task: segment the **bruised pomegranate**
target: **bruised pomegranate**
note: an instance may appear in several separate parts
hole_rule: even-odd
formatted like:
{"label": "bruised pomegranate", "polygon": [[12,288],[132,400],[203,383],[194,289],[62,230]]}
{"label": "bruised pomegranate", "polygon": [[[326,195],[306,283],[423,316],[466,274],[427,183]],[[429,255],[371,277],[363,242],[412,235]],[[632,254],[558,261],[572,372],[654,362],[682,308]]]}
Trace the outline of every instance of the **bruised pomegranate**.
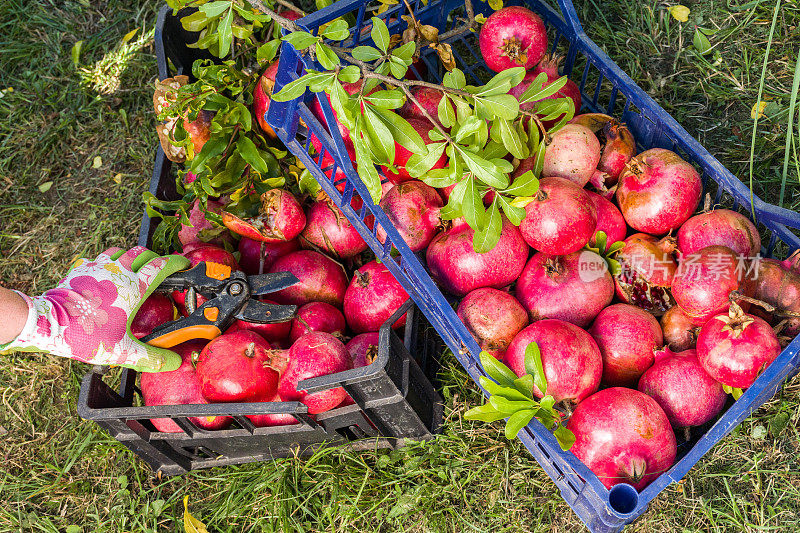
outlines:
{"label": "bruised pomegranate", "polygon": [[271,352],[269,343],[253,331],[242,330],[224,334],[212,340],[204,347],[197,360],[197,375],[200,381],[203,396],[211,402],[238,402],[261,401],[265,398],[272,398],[276,393],[279,375],[270,365]]}
{"label": "bruised pomegranate", "polygon": [[635,140],[628,128],[608,115],[597,113],[588,113],[575,116],[569,123],[581,124],[593,131],[601,143],[601,156],[596,169],[602,174],[604,179],[603,183],[595,182],[595,186],[602,190],[606,187],[610,187],[617,183],[619,177],[626,166],[636,153],[636,145]]}
{"label": "bruised pomegranate", "polygon": [[620,387],[613,387],[598,392],[578,404],[566,427],[574,433],[576,440],[570,451],[596,475],[607,489],[621,483],[627,483],[640,491],[673,465],[677,452],[676,439],[667,416],[654,399],[638,391]]}
{"label": "bruised pomegranate", "polygon": [[674,278],[672,286],[672,295],[685,314],[695,320],[703,322],[728,309],[732,292],[737,291],[749,296],[752,292],[753,283],[745,277],[750,263],[746,261],[741,266],[738,257],[731,249],[724,246],[713,245],[681,258],[680,267]]}
{"label": "bruised pomegranate", "polygon": [[172,321],[174,318],[174,310],[172,302],[168,297],[161,293],[154,292],[144,301],[137,311],[135,316],[130,325],[130,331],[133,336],[139,339],[151,334],[154,328],[162,324]]}
{"label": "bruised pomegranate", "polygon": [[[389,180],[396,184],[412,179],[406,168],[406,164],[413,153],[397,142],[395,144],[395,155],[394,162],[397,172],[392,172],[386,167],[381,167],[383,173]],[[426,145],[432,142],[429,136],[430,131],[435,127],[426,119],[409,118],[407,121],[417,133],[419,133]],[[442,153],[440,157],[431,168],[436,169],[445,167],[448,159],[446,154]]]}
{"label": "bruised pomegranate", "polygon": [[525,208],[526,214],[520,225],[521,233],[528,245],[541,252],[554,255],[566,255],[581,249],[593,237],[597,222],[597,211],[586,191],[568,180],[557,177],[547,177],[540,180],[539,190],[534,198]]}
{"label": "bruised pomegranate", "polygon": [[518,278],[524,267],[528,256],[528,247],[521,235],[520,230],[503,216],[500,240],[493,249],[485,253],[474,252],[473,243],[473,230],[465,224],[454,226],[449,230],[436,236],[427,248],[426,255],[427,263],[432,276],[441,286],[454,295],[463,296],[475,289],[483,287],[501,288],[510,284]]}
{"label": "bruised pomegranate", "polygon": [[531,68],[541,60],[547,47],[547,35],[543,21],[538,15],[526,8],[517,6],[500,8],[488,17],[480,30],[478,42],[481,54],[487,65],[492,71],[499,72],[509,68],[521,66],[527,70]]}
{"label": "bruised pomegranate", "polygon": [[[227,330],[228,333],[240,330],[248,330],[257,333],[266,340],[271,343],[283,344],[289,337],[292,326],[292,321],[267,324],[255,323],[248,322],[243,320],[237,319]],[[266,304],[277,304],[274,301],[263,298],[258,298],[259,301]]]}
{"label": "bruised pomegranate", "polygon": [[602,310],[596,318],[589,331],[599,346],[603,359],[603,384],[610,386],[634,386],[640,377],[654,362],[654,351],[663,345],[663,335],[659,323],[652,315],[637,307],[626,304],[614,304]]}
{"label": "bruised pomegranate", "polygon": [[[356,270],[345,293],[343,308],[350,329],[357,333],[376,331],[409,299],[408,295],[401,285],[395,279],[383,263],[372,261]],[[405,325],[406,316],[404,314],[392,327],[397,328]]]}
{"label": "bruised pomegranate", "polygon": [[616,196],[621,212],[630,226],[639,231],[655,235],[661,235],[679,228],[694,212],[699,202],[702,190],[702,185],[700,176],[693,166],[671,151],[658,148],[654,148],[641,153],[632,159],[620,176]]}
{"label": "bruised pomegranate", "polygon": [[226,227],[235,233],[255,240],[267,242],[276,242],[289,241],[297,237],[306,226],[306,216],[298,200],[289,192],[282,189],[272,189],[260,195],[261,205],[258,216],[242,219],[230,213],[222,211],[222,219]]}
{"label": "bruised pomegranate", "polygon": [[540,252],[533,255],[525,267],[517,283],[515,291],[517,297],[527,310],[532,321],[548,318],[560,319],[584,328],[612,301],[614,294],[614,281],[603,258],[591,251],[585,250],[564,256],[554,256]]}
{"label": "bruised pomegranate", "polygon": [[247,274],[254,275],[267,272],[277,258],[278,258],[300,249],[299,243],[297,239],[285,241],[270,243],[254,240],[243,236],[239,242],[238,249],[240,255],[239,264],[242,270]]}
{"label": "bruised pomegranate", "polygon": [[761,241],[757,228],[749,219],[737,212],[725,209],[718,209],[694,216],[687,220],[680,228],[677,234],[678,249],[685,255],[690,255],[708,246],[715,245],[728,246],[734,253],[747,257],[753,257],[760,251]]}
{"label": "bruised pomegranate", "polygon": [[589,242],[589,246],[596,246],[596,240],[597,232],[602,231],[606,234],[607,247],[614,243],[625,239],[627,232],[627,226],[621,213],[613,203],[602,196],[590,191],[586,191],[595,207],[597,212],[597,223],[594,234]]}
{"label": "bruised pomegranate", "polygon": [[[182,362],[179,368],[171,372],[141,373],[140,385],[145,406],[207,404],[210,402],[201,394],[201,385],[196,373],[193,359],[197,357],[205,345],[205,341],[193,340],[179,344],[171,349],[180,355]],[[189,417],[188,420],[199,427],[210,430],[223,429],[231,423],[231,418],[224,416],[209,416],[207,417]],[[180,433],[184,431],[170,418],[150,419],[157,431],[168,433]]]}
{"label": "bruised pomegranate", "polygon": [[256,119],[261,129],[269,138],[276,139],[277,135],[268,123],[266,122],[265,115],[269,107],[274,86],[279,62],[275,59],[264,71],[256,84],[253,94],[253,111]]}
{"label": "bruised pomegranate", "polygon": [[325,302],[338,307],[342,306],[348,282],[344,269],[341,265],[328,257],[318,252],[309,250],[302,250],[285,255],[277,259],[273,264],[269,272],[290,272],[298,278],[299,283],[274,293],[270,296],[280,303],[300,305],[314,301]]}
{"label": "bruised pomegranate", "polygon": [[344,400],[347,394],[343,388],[339,387],[313,393],[309,393],[303,390],[298,390],[298,383],[305,379],[333,374],[353,368],[353,362],[343,343],[331,334],[322,332],[311,332],[299,338],[292,346],[288,354],[288,361],[278,387],[278,393],[284,401],[300,401],[308,407],[309,414],[318,414],[334,408]]}
{"label": "bruised pomegranate", "polygon": [[345,318],[341,311],[335,307],[327,303],[321,302],[311,302],[304,305],[298,309],[296,316],[291,322],[290,342],[294,343],[299,338],[305,334],[314,331],[326,332],[338,337],[342,337],[346,326]]}
{"label": "bruised pomegranate", "polygon": [[367,245],[356,229],[336,205],[329,201],[323,200],[313,203],[308,211],[306,225],[301,235],[302,240],[331,255],[343,259],[354,257],[367,249]]}
{"label": "bruised pomegranate", "polygon": [[210,129],[212,120],[215,116],[216,112],[203,109],[199,111],[195,120],[189,121],[188,118],[183,120],[183,125],[192,143],[193,151],[195,155],[199,154],[206,142],[210,139],[211,133]]}
{"label": "bruised pomegranate", "polygon": [[[773,317],[768,313],[764,313],[774,323],[785,319],[780,313],[800,313],[800,274],[786,268],[786,262],[781,262],[771,259],[762,259],[754,264],[753,270],[756,274],[755,286],[753,297],[776,308],[777,314]],[[800,333],[800,319],[796,316],[788,318],[781,333],[793,337]]]}
{"label": "bruised pomegranate", "polygon": [[660,320],[665,344],[675,351],[680,352],[695,348],[699,328],[702,324],[686,315],[679,306],[675,305],[665,312]]}
{"label": "bruised pomegranate", "polygon": [[674,304],[669,291],[679,266],[673,257],[674,247],[674,239],[667,237],[661,239],[641,233],[637,233],[628,237],[616,257],[622,270],[615,278],[617,296],[624,302],[632,304],[656,315],[662,314]]}
{"label": "bruised pomegranate", "polygon": [[486,351],[498,359],[502,359],[509,344],[521,329],[528,325],[528,317],[527,313],[520,303],[512,296],[506,292],[491,288],[479,288],[468,293],[460,303],[457,309],[458,316],[478,343],[481,349]]}
{"label": "bruised pomegranate", "polygon": [[715,379],[721,383],[730,387],[743,389],[751,386],[764,369],[780,355],[781,349],[777,336],[768,323],[760,318],[745,313],[735,302],[728,312],[716,315],[702,326],[697,342],[697,355],[704,369]]}
{"label": "bruised pomegranate", "polygon": [[379,344],[379,332],[369,332],[357,335],[350,340],[346,345],[347,350],[351,357],[354,368],[364,367],[372,363],[377,355]]}
{"label": "bruised pomegranate", "polygon": [[[380,201],[380,206],[411,250],[415,252],[426,248],[438,231],[442,223],[440,213],[443,203],[439,194],[431,187],[416,179],[395,185]],[[377,236],[380,242],[384,243],[386,239],[386,231],[379,226],[377,232]]]}
{"label": "bruised pomegranate", "polygon": [[545,149],[542,176],[564,178],[574,183],[579,187],[584,187],[596,172],[601,153],[600,142],[591,130],[585,126],[578,124],[567,124],[550,136],[550,139]]}
{"label": "bruised pomegranate", "polygon": [[533,394],[540,399],[546,394],[553,396],[556,402],[577,403],[596,392],[599,386],[602,372],[602,360],[597,345],[590,335],[575,325],[557,319],[547,319],[535,322],[525,328],[516,335],[508,347],[505,357],[505,362],[519,377],[527,373],[524,362],[525,350],[531,342],[536,342],[539,348],[547,383],[546,391],[541,391],[534,385]]}
{"label": "bruised pomegranate", "polygon": [[722,385],[705,371],[699,361],[695,350],[692,349],[676,353],[666,348],[655,353],[656,361],[641,377],[638,384],[638,390],[653,398],[664,411],[673,427],[679,428],[703,425],[717,415],[724,407],[727,397]]}

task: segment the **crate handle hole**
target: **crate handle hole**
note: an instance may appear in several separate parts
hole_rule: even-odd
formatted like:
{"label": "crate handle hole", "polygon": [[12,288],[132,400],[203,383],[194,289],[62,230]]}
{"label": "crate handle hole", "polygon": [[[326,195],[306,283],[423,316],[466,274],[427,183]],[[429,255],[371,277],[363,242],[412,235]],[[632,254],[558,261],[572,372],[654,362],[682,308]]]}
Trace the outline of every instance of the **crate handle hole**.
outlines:
{"label": "crate handle hole", "polygon": [[617,513],[624,514],[629,514],[637,508],[639,494],[633,486],[624,483],[616,485],[609,490],[609,504]]}

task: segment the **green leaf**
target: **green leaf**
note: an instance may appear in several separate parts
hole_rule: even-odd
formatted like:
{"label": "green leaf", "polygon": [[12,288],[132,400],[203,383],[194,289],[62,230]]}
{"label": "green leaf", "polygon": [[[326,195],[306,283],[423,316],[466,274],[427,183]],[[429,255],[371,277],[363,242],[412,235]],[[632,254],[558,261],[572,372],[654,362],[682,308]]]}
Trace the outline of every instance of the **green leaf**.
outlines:
{"label": "green leaf", "polygon": [[343,82],[349,83],[353,83],[357,82],[360,78],[361,71],[359,67],[355,65],[349,65],[339,71],[338,75],[338,79]]}
{"label": "green leaf", "polygon": [[216,17],[220,15],[227,9],[231,7],[231,2],[221,1],[215,1],[209,2],[203,5],[199,6],[198,10],[204,13],[210,18]]}
{"label": "green leaf", "polygon": [[512,387],[517,377],[513,371],[486,351],[481,351],[479,355],[480,361],[484,371],[488,376],[500,385]]}
{"label": "green leaf", "polygon": [[407,66],[411,65],[413,59],[413,55],[416,50],[416,43],[412,41],[405,44],[397,48],[392,51],[392,55],[401,60]]}
{"label": "green leaf", "polygon": [[316,36],[304,31],[296,31],[283,36],[282,40],[291,44],[296,50],[305,50],[321,40]]}
{"label": "green leaf", "polygon": [[[414,177],[419,177],[423,176],[430,171],[436,162],[438,161],[447,145],[444,141],[427,145],[428,152],[424,155],[416,154],[412,154],[409,158],[406,164],[406,169],[409,174]],[[451,173],[446,169],[442,169],[448,176]]]}
{"label": "green leaf", "polygon": [[[306,75],[311,77],[309,77],[308,87],[311,92],[321,92],[325,91],[331,87],[336,76],[334,72],[315,72]],[[345,99],[349,99],[349,95],[345,95]],[[338,87],[341,87],[340,82]]]}
{"label": "green leaf", "polygon": [[563,451],[568,451],[572,447],[576,440],[575,436],[572,432],[562,425],[559,425],[553,432],[553,433]]}
{"label": "green leaf", "polygon": [[540,176],[543,169],[544,159],[544,155],[547,144],[541,141],[535,154],[534,167],[532,171],[535,176]]}
{"label": "green leaf", "polygon": [[519,103],[535,102],[556,94],[566,84],[568,77],[562,76],[555,81],[545,86],[547,79],[547,75],[541,72],[532,82],[530,86],[523,93],[519,99]]}
{"label": "green leaf", "polygon": [[[458,180],[454,178],[450,170],[446,168],[439,169],[433,169],[427,172],[424,176],[418,178],[431,187],[440,188],[447,187],[455,184]],[[408,164],[407,162],[406,168],[408,168]]]}
{"label": "green leaf", "polygon": [[467,150],[459,149],[459,151],[470,171],[479,179],[484,183],[497,189],[503,189],[509,186],[509,180],[508,176],[500,172],[495,165],[475,154]]}
{"label": "green leaf", "polygon": [[378,116],[386,125],[391,131],[396,142],[413,153],[425,154],[427,150],[425,143],[419,133],[411,126],[407,120],[393,112],[376,107],[374,110]]}
{"label": "green leaf", "polygon": [[540,350],[538,346],[535,342],[530,342],[526,348],[524,360],[526,372],[533,376],[535,386],[542,394],[546,394],[547,383]]}
{"label": "green leaf", "polygon": [[533,377],[529,374],[525,374],[515,380],[514,385],[515,389],[521,393],[526,397],[530,399],[534,399],[533,394],[533,385],[534,387]]}
{"label": "green leaf", "polygon": [[[519,103],[515,97],[509,94],[500,94],[502,95],[488,96],[480,98],[485,102],[485,105],[492,111],[494,116],[510,120],[514,120],[519,114]],[[476,98],[477,103],[478,98]]]}
{"label": "green leaf", "polygon": [[451,71],[444,74],[443,81],[444,86],[455,89],[462,90],[466,85],[466,79],[464,74],[462,70],[456,68]]}
{"label": "green leaf", "polygon": [[395,142],[391,132],[388,128],[377,116],[374,110],[374,106],[368,104],[364,106],[364,116],[366,120],[361,121],[365,129],[368,133],[371,139],[374,148],[376,148],[379,159],[389,165],[393,165],[395,158]]}
{"label": "green leaf", "polygon": [[447,95],[443,94],[438,105],[437,111],[437,115],[440,122],[445,128],[451,128],[455,123],[456,118],[455,111]]}
{"label": "green leaf", "polygon": [[[571,99],[560,98],[558,99],[549,99],[538,102],[534,108],[535,113],[540,116],[540,120],[545,121],[553,120],[558,118],[563,114],[569,111],[571,105],[573,105]],[[549,132],[552,133],[552,128]]]}
{"label": "green leaf", "polygon": [[515,438],[521,429],[522,430],[534,417],[537,412],[531,409],[526,409],[514,413],[509,418],[505,428],[505,435],[508,440]]}
{"label": "green leaf", "polygon": [[71,56],[74,66],[78,68],[80,57],[80,55],[84,41],[79,39],[73,46],[71,50]]}
{"label": "green leaf", "polygon": [[469,116],[466,120],[462,121],[455,130],[450,133],[456,142],[461,142],[478,131],[481,125],[482,120],[474,116]]}
{"label": "green leaf", "polygon": [[181,18],[181,23],[184,29],[191,32],[199,32],[208,25],[209,20],[206,14],[200,11],[194,13],[185,17]]}
{"label": "green leaf", "polygon": [[497,411],[492,405],[487,403],[487,404],[477,407],[475,407],[469,410],[463,415],[465,420],[476,421],[481,421],[490,423],[506,418],[506,415]]}
{"label": "green leaf", "polygon": [[405,77],[408,67],[394,57],[390,57],[389,64],[390,69],[392,76],[398,79],[402,79]]}
{"label": "green leaf", "polygon": [[[495,87],[501,86],[508,82],[512,88],[522,82],[526,74],[526,71],[524,67],[512,67],[498,73],[488,82],[483,87],[484,90],[490,90]],[[488,93],[480,92],[479,95]]]}
{"label": "green leaf", "polygon": [[390,39],[389,31],[384,21],[377,17],[372,17],[371,19],[373,26],[371,32],[371,37],[376,46],[383,52],[387,52]]}
{"label": "green leaf", "polygon": [[492,160],[498,158],[504,157],[508,154],[508,150],[503,146],[501,142],[489,141],[491,142],[487,143],[482,152],[483,157],[488,160]]}
{"label": "green leaf", "polygon": [[397,88],[393,90],[381,90],[365,96],[365,99],[375,106],[387,109],[395,109],[401,107],[405,102],[405,96],[403,92]]}
{"label": "green leaf", "polygon": [[700,54],[704,56],[710,53],[712,50],[711,44],[709,40],[703,32],[701,32],[699,28],[696,28],[694,33],[693,40],[693,46]]}
{"label": "green leaf", "polygon": [[284,102],[296,99],[304,94],[308,85],[310,74],[306,74],[300,78],[289,83],[282,87],[277,93],[273,93],[272,100],[280,102]]}
{"label": "green leaf", "polygon": [[473,249],[479,253],[485,253],[493,249],[499,241],[501,235],[502,225],[502,221],[498,206],[497,194],[488,209],[488,218],[483,226],[474,233],[473,238]]}
{"label": "green leaf", "polygon": [[339,59],[335,52],[327,45],[321,42],[317,42],[315,49],[316,49],[317,61],[325,68],[332,71],[339,63]]}
{"label": "green leaf", "polygon": [[514,179],[513,183],[507,188],[502,190],[501,193],[513,196],[532,196],[538,192],[539,186],[539,181],[532,171],[528,171]]}
{"label": "green leaf", "polygon": [[281,43],[281,39],[274,39],[267,42],[261,46],[257,48],[256,54],[256,58],[258,62],[272,61],[275,57],[279,48]]}
{"label": "green leaf", "polygon": [[491,9],[495,11],[502,9],[503,5],[503,0],[489,0],[488,3]]}
{"label": "green leaf", "polygon": [[518,159],[523,159],[528,156],[527,148],[522,142],[516,130],[508,120],[502,118],[495,121],[495,125],[498,126],[500,136],[503,144],[508,151]]}
{"label": "green leaf", "polygon": [[479,383],[491,396],[499,396],[512,401],[530,401],[531,398],[522,393],[515,388],[502,386],[485,376],[479,376]]}
{"label": "green leaf", "polygon": [[501,396],[492,395],[489,399],[489,402],[497,411],[505,413],[509,415],[523,409],[530,409],[539,405],[531,400],[527,399],[523,401],[515,400],[509,400]]}
{"label": "green leaf", "polygon": [[508,200],[500,194],[496,194],[496,195],[505,215],[514,225],[519,226],[524,218],[526,213],[524,208],[513,206]]}
{"label": "green leaf", "polygon": [[233,17],[233,10],[229,10],[225,16],[221,20],[217,30],[219,37],[219,49],[218,56],[222,58],[227,57],[230,52],[231,46],[233,39],[232,27]]}
{"label": "green leaf", "polygon": [[355,59],[366,62],[373,61],[383,57],[383,55],[380,51],[373,47],[369,46],[359,46],[352,50],[352,55]]}
{"label": "green leaf", "polygon": [[322,36],[334,41],[341,41],[345,39],[350,35],[349,29],[349,25],[344,19],[337,19],[327,25],[321,32]]}
{"label": "green leaf", "polygon": [[260,173],[265,174],[269,172],[269,169],[266,163],[260,154],[258,149],[255,145],[252,140],[243,135],[239,137],[236,145],[237,150],[242,158],[256,170]]}
{"label": "green leaf", "polygon": [[477,231],[483,226],[486,213],[484,207],[481,196],[477,189],[475,179],[471,177],[467,177],[464,196],[462,200],[462,208],[464,217],[471,228]]}
{"label": "green leaf", "polygon": [[376,205],[380,200],[382,192],[380,178],[374,165],[368,154],[368,150],[363,141],[359,136],[353,138],[354,147],[356,154],[356,160],[358,167],[358,173],[360,178],[367,187],[371,195],[373,201]]}
{"label": "green leaf", "polygon": [[596,232],[595,237],[594,235],[595,244],[600,253],[601,254],[605,253],[607,246],[607,234],[601,230]]}
{"label": "green leaf", "polygon": [[[508,174],[512,173],[514,171],[514,167],[511,162],[501,158],[497,158],[493,159],[486,159],[496,166],[500,172]],[[485,156],[485,152],[483,155]]]}

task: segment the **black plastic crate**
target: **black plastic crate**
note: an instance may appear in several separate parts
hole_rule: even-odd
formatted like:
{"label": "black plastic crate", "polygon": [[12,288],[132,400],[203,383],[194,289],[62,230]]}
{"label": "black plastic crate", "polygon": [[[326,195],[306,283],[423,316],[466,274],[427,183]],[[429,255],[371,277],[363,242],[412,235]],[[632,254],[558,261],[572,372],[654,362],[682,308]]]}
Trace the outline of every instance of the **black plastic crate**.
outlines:
{"label": "black plastic crate", "polygon": [[[356,404],[337,408],[313,417],[308,415],[306,406],[298,402],[276,402],[159,406],[142,406],[140,389],[136,385],[137,371],[123,369],[119,387],[116,391],[104,381],[103,370],[97,369],[83,378],[78,402],[78,413],[82,418],[94,421],[146,462],[157,474],[174,475],[200,468],[244,463],[297,455],[309,455],[322,446],[335,445],[350,450],[393,448],[403,445],[405,439],[424,440],[432,438],[442,427],[443,403],[434,386],[439,368],[437,357],[444,346],[435,331],[410,300],[380,329],[378,354],[369,366],[302,381],[299,385],[310,393],[342,386]],[[171,9],[164,7],[159,14],[156,32],[156,47],[160,80],[174,74],[189,73],[192,61],[205,56],[185,46],[187,36]],[[158,145],[150,191],[160,200],[178,199],[172,165]],[[258,414],[292,414],[300,424],[286,426],[256,428],[245,416]],[[188,417],[231,416],[234,422],[229,429],[212,431],[195,426]],[[157,222],[144,214],[138,244],[149,247]],[[171,418],[184,431],[180,433],[158,432],[150,422],[151,418]],[[390,326],[407,311],[407,320],[402,339]]]}

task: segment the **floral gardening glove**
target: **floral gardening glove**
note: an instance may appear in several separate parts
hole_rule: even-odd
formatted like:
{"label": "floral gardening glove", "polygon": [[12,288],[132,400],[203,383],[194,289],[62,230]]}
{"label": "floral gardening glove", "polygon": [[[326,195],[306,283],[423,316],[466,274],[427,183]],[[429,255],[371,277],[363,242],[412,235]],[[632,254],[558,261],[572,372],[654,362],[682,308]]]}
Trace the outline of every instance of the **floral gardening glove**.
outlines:
{"label": "floral gardening glove", "polygon": [[29,312],[27,321],[20,335],[8,344],[0,345],[0,351],[42,351],[92,364],[122,366],[150,372],[175,370],[181,365],[181,358],[175,352],[146,345],[135,338],[130,331],[130,325],[143,301],[154,291],[167,276],[190,266],[190,261],[182,256],[175,255],[160,257],[143,247],[136,247],[126,252],[115,247],[102,253],[94,260],[78,259],[66,278],[55,288],[38,297],[31,298],[19,293],[28,304]]}

